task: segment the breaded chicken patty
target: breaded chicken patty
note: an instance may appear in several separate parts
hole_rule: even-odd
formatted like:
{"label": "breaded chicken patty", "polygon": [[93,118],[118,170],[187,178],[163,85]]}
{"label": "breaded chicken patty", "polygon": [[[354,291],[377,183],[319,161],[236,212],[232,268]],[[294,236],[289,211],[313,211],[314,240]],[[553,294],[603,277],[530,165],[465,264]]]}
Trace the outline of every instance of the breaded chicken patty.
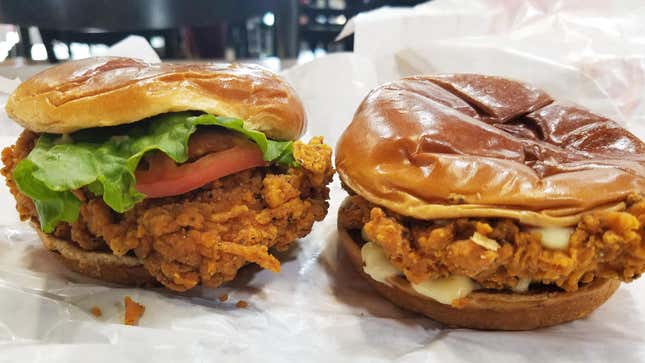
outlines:
{"label": "breaded chicken patty", "polygon": [[551,249],[543,246],[541,232],[512,219],[498,218],[465,218],[429,221],[423,221],[405,217],[378,207],[356,194],[339,211],[339,222],[342,227],[351,230],[360,230],[364,241],[374,243],[380,246],[390,262],[412,283],[456,275],[468,276],[484,288],[525,290],[529,283],[556,286],[567,291],[573,291],[597,278],[615,278],[624,281],[631,281],[645,271],[645,196],[633,193],[625,201],[625,209],[621,211],[606,211],[586,214],[571,232],[567,247],[563,249]]}

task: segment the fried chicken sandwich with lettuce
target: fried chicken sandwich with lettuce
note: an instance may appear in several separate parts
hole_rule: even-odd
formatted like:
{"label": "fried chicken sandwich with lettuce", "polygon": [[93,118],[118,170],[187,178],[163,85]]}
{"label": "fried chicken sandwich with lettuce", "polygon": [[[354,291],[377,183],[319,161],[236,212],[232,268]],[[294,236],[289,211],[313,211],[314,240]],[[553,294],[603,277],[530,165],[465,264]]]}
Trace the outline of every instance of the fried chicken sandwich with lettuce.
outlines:
{"label": "fried chicken sandwich with lettuce", "polygon": [[184,291],[199,285],[215,287],[233,279],[240,268],[250,262],[272,271],[279,271],[280,263],[269,251],[287,249],[295,240],[308,234],[314,222],[322,220],[327,213],[328,185],[332,177],[331,150],[318,136],[306,143],[297,140],[306,127],[304,110],[293,89],[278,76],[257,66],[209,64],[149,64],[135,59],[106,57],[75,61],[49,68],[21,84],[9,98],[6,108],[8,116],[26,128],[15,144],[2,152],[3,174],[16,202],[21,219],[30,221],[46,246],[73,270],[98,279],[125,284],[160,283],[171,290]]}

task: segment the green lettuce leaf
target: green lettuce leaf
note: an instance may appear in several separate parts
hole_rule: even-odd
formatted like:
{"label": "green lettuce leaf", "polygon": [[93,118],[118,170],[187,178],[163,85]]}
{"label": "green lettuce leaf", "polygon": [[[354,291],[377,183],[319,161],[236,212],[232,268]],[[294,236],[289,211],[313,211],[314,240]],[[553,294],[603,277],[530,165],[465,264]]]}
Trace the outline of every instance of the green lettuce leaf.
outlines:
{"label": "green lettuce leaf", "polygon": [[20,190],[34,201],[43,231],[51,233],[59,222],[74,222],[78,217],[81,203],[70,191],[87,186],[92,193],[102,196],[106,204],[116,212],[124,213],[146,197],[135,189],[136,181],[134,172],[145,152],[156,150],[163,152],[178,163],[186,162],[188,158],[188,140],[199,126],[219,126],[242,134],[257,144],[267,162],[288,166],[298,166],[293,157],[293,141],[270,141],[262,132],[246,129],[243,120],[206,114],[197,115],[188,111],[161,115],[132,124],[106,128],[83,130],[67,136],[48,134],[41,135],[31,153],[15,167],[13,176]]}
{"label": "green lettuce leaf", "polygon": [[53,230],[58,222],[63,221],[71,223],[77,220],[79,214],[81,202],[69,191],[55,191],[50,189],[43,183],[36,179],[31,177],[36,167],[30,160],[25,159],[18,164],[14,170],[13,176],[22,193],[28,195],[34,202],[43,231],[50,232]]}

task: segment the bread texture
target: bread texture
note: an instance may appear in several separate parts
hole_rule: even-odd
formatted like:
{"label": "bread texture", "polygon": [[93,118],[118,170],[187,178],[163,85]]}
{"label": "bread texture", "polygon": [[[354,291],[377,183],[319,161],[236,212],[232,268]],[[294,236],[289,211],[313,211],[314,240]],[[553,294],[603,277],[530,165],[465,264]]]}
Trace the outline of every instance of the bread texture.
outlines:
{"label": "bread texture", "polygon": [[443,218],[476,217],[495,217],[514,218],[525,224],[571,226],[576,224],[585,213],[595,209],[621,210],[620,202],[631,193],[645,191],[645,143],[613,121],[576,106],[555,101],[545,92],[527,84],[498,77],[469,74],[453,74],[410,77],[378,87],[366,97],[337,144],[336,165],[340,177],[346,187],[373,203],[405,216],[425,220]]}
{"label": "bread texture", "polygon": [[422,314],[447,326],[487,330],[530,330],[559,324],[582,318],[588,315],[609,299],[620,285],[619,280],[597,279],[574,292],[535,291],[530,289],[527,293],[517,293],[505,291],[474,291],[459,301],[459,307],[443,304],[415,292],[404,277],[395,277],[388,279],[389,285],[376,281],[363,271],[363,264],[360,248],[360,241],[354,240],[348,231],[339,226],[340,243],[357,271],[382,295],[399,307]]}
{"label": "bread texture", "polygon": [[24,127],[35,132],[63,134],[87,128],[111,126],[130,123],[163,113],[183,111],[200,111],[217,115],[243,119],[247,127],[263,132],[270,138],[280,140],[295,140],[302,134],[306,126],[305,111],[294,90],[279,76],[258,66],[237,64],[151,64],[136,59],[115,57],[99,57],[68,62],[48,69],[23,82],[9,98],[5,108],[9,116]]}
{"label": "bread texture", "polygon": [[69,241],[64,240],[43,232],[37,225],[32,224],[43,244],[47,249],[55,253],[61,262],[70,269],[83,275],[91,277],[96,279],[119,284],[136,286],[151,285],[157,285],[158,283],[155,278],[151,276],[145,268],[140,260],[131,256],[117,256],[107,252],[86,251],[80,248],[75,244]]}

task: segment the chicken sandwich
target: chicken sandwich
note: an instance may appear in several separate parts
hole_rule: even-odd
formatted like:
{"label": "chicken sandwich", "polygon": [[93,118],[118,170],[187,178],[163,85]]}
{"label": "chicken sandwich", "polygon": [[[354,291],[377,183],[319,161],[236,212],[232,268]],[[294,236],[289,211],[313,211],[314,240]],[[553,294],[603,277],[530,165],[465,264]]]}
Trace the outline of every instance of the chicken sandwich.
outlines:
{"label": "chicken sandwich", "polygon": [[195,65],[149,64],[135,59],[106,57],[74,61],[45,70],[21,84],[9,98],[6,108],[8,116],[26,128],[16,143],[2,152],[3,174],[16,202],[21,219],[31,221],[46,247],[57,254],[67,266],[88,276],[118,283],[139,284],[159,282],[172,290],[183,291],[201,284],[214,287],[234,278],[238,270],[249,262],[273,271],[278,271],[281,263],[268,251],[286,249],[293,241],[308,234],[314,222],[322,220],[327,213],[328,185],[332,176],[331,149],[317,136],[308,143],[296,141],[306,127],[303,106],[290,86],[275,74],[256,66],[203,64]]}
{"label": "chicken sandwich", "polygon": [[498,77],[460,74],[410,77],[379,87],[366,97],[337,145],[336,166],[344,187],[351,194],[340,209],[338,224],[343,245],[363,276],[384,296],[399,305],[449,325],[485,329],[522,330],[548,326],[584,317],[606,301],[621,283],[637,278],[645,269],[645,143],[612,121],[573,105],[554,101],[548,94],[530,85]]}

